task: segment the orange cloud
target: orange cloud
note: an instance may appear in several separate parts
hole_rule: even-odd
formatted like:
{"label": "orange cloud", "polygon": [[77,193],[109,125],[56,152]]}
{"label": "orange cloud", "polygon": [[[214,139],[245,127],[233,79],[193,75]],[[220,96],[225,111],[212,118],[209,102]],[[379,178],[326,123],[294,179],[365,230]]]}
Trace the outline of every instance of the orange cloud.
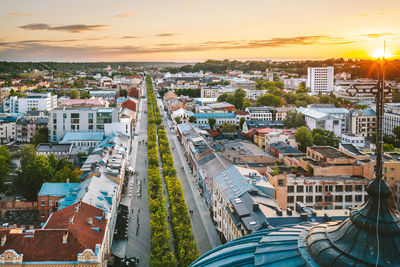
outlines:
{"label": "orange cloud", "polygon": [[86,31],[98,31],[105,30],[106,27],[109,27],[109,25],[92,25],[76,24],[72,25],[56,26],[50,26],[49,24],[41,23],[36,23],[32,24],[28,24],[20,26],[18,27],[25,30],[41,30],[60,31],[64,31],[72,33],[78,33]]}
{"label": "orange cloud", "polygon": [[9,12],[8,17],[15,17],[20,16],[25,17],[32,16],[35,14],[31,13],[10,13]]}
{"label": "orange cloud", "polygon": [[125,18],[134,16],[134,14],[132,13],[124,13],[120,14],[117,14],[112,17],[119,18]]}

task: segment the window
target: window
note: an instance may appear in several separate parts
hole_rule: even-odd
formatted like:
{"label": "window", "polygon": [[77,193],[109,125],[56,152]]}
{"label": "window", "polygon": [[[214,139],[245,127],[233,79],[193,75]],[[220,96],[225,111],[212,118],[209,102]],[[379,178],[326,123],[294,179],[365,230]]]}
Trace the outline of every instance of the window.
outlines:
{"label": "window", "polygon": [[362,202],[362,195],[356,195],[355,197],[355,201],[358,202]]}
{"label": "window", "polygon": [[335,187],[335,191],[338,192],[343,192],[343,186],[341,185],[336,185]]}
{"label": "window", "polygon": [[322,202],[322,196],[318,195],[320,196],[315,196],[315,202]]}
{"label": "window", "polygon": [[287,196],[287,202],[289,203],[293,203],[294,201],[294,196]]}
{"label": "window", "polygon": [[322,192],[322,187],[323,186],[320,185],[316,186],[316,192]]}
{"label": "window", "polygon": [[79,124],[79,113],[71,113],[71,124]]}
{"label": "window", "polygon": [[89,130],[93,130],[93,125],[89,125],[88,128]]}
{"label": "window", "polygon": [[41,217],[45,217],[45,211],[43,210],[41,210]]}
{"label": "window", "polygon": [[348,195],[346,196],[345,197],[345,201],[348,202],[352,202],[353,200],[352,195]]}
{"label": "window", "polygon": [[89,124],[93,123],[93,113],[89,113],[88,116],[88,122]]}
{"label": "window", "polygon": [[306,196],[306,202],[308,203],[312,203],[313,201],[313,196]]}
{"label": "window", "polygon": [[297,192],[302,192],[300,193],[304,192],[304,186],[297,186]]}
{"label": "window", "polygon": [[285,184],[284,179],[279,179],[278,182],[278,186],[284,186]]}
{"label": "window", "polygon": [[41,201],[41,206],[45,206],[45,199],[42,198]]}
{"label": "window", "polygon": [[353,189],[352,185],[346,185],[345,188],[346,192],[352,192],[353,190]]}
{"label": "window", "polygon": [[53,200],[51,198],[49,201],[49,206],[53,206]]}
{"label": "window", "polygon": [[343,196],[342,195],[338,195],[336,196],[335,197],[335,202],[342,202],[343,200]]}
{"label": "window", "polygon": [[307,186],[306,187],[306,192],[313,192],[313,186],[311,185]]}
{"label": "window", "polygon": [[362,190],[362,185],[355,185],[355,191],[357,192],[361,192]]}
{"label": "window", "polygon": [[304,200],[303,196],[297,196],[296,199],[297,202],[303,202]]}
{"label": "window", "polygon": [[294,191],[294,186],[288,186],[288,191],[289,193],[293,193]]}
{"label": "window", "polygon": [[332,196],[325,196],[325,202],[332,202],[333,198]]}
{"label": "window", "polygon": [[331,185],[325,185],[325,192],[332,192],[333,190],[333,186]]}

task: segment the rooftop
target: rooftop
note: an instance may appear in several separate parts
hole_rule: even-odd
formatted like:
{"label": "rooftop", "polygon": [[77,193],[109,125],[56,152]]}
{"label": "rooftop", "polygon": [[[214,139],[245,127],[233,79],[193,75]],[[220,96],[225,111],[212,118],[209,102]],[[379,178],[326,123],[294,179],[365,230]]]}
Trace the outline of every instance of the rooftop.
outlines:
{"label": "rooftop", "polygon": [[80,185],[78,184],[80,183],[43,183],[43,184],[39,193],[38,196],[65,196],[74,188]]}
{"label": "rooftop", "polygon": [[324,146],[314,146],[310,149],[312,149],[317,152],[328,158],[350,158],[349,156],[332,147]]}
{"label": "rooftop", "polygon": [[104,140],[104,132],[66,132],[66,133],[60,143],[62,144],[69,143],[75,141],[100,141]]}
{"label": "rooftop", "polygon": [[65,152],[67,153],[71,151],[73,145],[71,144],[55,144],[45,143],[41,143],[36,147],[36,151],[39,152]]}

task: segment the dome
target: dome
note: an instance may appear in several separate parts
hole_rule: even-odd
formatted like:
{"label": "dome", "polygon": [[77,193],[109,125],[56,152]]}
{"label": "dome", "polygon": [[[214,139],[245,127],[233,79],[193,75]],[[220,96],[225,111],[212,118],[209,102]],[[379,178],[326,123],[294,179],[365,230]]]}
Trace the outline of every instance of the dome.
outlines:
{"label": "dome", "polygon": [[370,182],[367,187],[369,198],[367,202],[351,211],[350,216],[342,221],[319,224],[315,223],[306,223],[284,226],[272,229],[262,230],[235,240],[212,250],[203,255],[190,265],[194,267],[208,266],[321,266],[339,267],[348,266],[400,266],[400,219],[389,207],[387,199],[391,194],[391,188],[382,179],[375,179]]}

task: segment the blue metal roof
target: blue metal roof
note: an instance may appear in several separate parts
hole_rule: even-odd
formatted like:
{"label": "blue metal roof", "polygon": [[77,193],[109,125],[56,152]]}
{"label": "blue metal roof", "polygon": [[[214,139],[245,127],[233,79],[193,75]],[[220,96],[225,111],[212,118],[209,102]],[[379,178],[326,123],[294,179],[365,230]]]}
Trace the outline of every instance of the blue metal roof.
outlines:
{"label": "blue metal roof", "polygon": [[219,187],[219,191],[220,191],[226,203],[229,203],[230,198],[236,198],[240,196],[244,193],[253,188],[253,186],[248,183],[246,179],[233,164],[231,166],[221,172],[215,176],[214,180],[215,184]]}
{"label": "blue metal roof", "polygon": [[79,186],[79,183],[43,183],[43,184],[40,191],[38,196],[66,196],[70,191],[70,190]]}
{"label": "blue metal roof", "polygon": [[365,115],[368,116],[375,116],[376,114],[375,110],[371,109],[365,109],[363,110],[358,110],[361,112]]}
{"label": "blue metal roof", "polygon": [[73,141],[98,141],[102,141],[104,138],[104,132],[67,132],[60,143],[69,143]]}
{"label": "blue metal roof", "polygon": [[282,153],[287,154],[294,154],[294,153],[298,154],[302,154],[302,152],[285,143],[285,142],[280,141],[271,144],[269,145],[275,148]]}
{"label": "blue metal roof", "polygon": [[189,266],[195,267],[208,266],[213,266],[217,267],[224,266],[300,266],[307,266],[305,261],[302,256],[306,249],[303,240],[304,238],[304,233],[311,228],[312,224],[302,224],[298,225],[290,225],[283,227],[273,229],[261,230],[249,235],[239,238],[212,250],[204,254]]}
{"label": "blue metal roof", "polygon": [[233,113],[193,113],[193,116],[197,119],[202,119],[207,118],[205,119],[212,118],[230,118],[234,119],[235,118],[235,114]]}

